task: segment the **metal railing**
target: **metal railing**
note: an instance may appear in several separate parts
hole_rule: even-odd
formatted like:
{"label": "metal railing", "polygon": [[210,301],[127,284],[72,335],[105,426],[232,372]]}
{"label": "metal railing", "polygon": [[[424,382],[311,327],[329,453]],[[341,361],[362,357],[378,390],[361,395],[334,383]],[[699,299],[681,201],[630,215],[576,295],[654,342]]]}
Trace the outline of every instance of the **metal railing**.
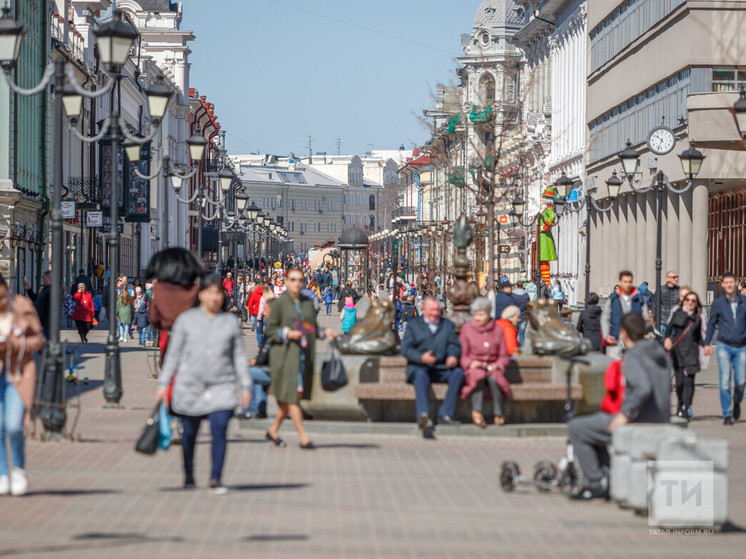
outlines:
{"label": "metal railing", "polygon": [[64,187],[63,198],[68,200],[73,199],[81,203],[88,204],[97,205],[101,203],[101,191],[98,177],[89,177],[85,178],[77,177],[69,177]]}
{"label": "metal railing", "polygon": [[392,219],[402,216],[408,216],[417,214],[416,207],[410,206],[404,206],[402,207],[398,207],[393,210],[392,215]]}

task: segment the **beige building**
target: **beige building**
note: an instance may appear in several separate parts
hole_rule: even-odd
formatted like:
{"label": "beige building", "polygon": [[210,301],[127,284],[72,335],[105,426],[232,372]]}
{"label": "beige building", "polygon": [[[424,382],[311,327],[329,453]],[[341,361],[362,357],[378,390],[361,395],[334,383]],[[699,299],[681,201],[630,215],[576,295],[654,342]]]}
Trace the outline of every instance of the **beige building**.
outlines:
{"label": "beige building", "polygon": [[[263,213],[286,228],[290,240],[285,248],[288,252],[304,252],[313,248],[315,243],[324,244],[330,239],[336,241],[344,228],[342,219],[344,186],[342,182],[300,163],[296,163],[289,166],[273,165],[258,165],[250,164],[251,159],[236,155],[233,160],[239,173],[239,179],[249,195],[251,201],[255,202]],[[248,240],[253,243],[252,233]]]}
{"label": "beige building", "polygon": [[[645,189],[660,170],[666,173],[674,187],[679,189],[687,185],[677,156],[694,140],[707,158],[691,189],[681,195],[667,191],[664,197],[662,229],[662,269],[679,271],[679,283],[691,285],[701,296],[714,290],[714,281],[727,267],[743,278],[746,273],[742,245],[739,250],[736,239],[743,234],[743,222],[733,218],[744,209],[743,181],[746,171],[746,159],[743,153],[722,148],[740,148],[742,143],[729,110],[737,96],[720,93],[744,88],[746,46],[740,38],[746,18],[746,2],[712,2],[633,0],[621,4],[616,0],[596,0],[588,3],[589,63],[587,81],[587,119],[589,133],[586,157],[588,184],[600,199],[606,192],[605,182],[614,170],[621,172],[618,156],[628,138],[640,155],[640,164],[634,178],[635,189]],[[608,213],[591,212],[591,290],[609,294],[621,269],[632,269],[637,283],[647,280],[652,287],[655,281],[656,241],[656,193],[637,194],[625,180],[615,208]],[[650,130],[662,124],[674,130],[677,142],[672,152],[660,157],[648,151],[645,143]]]}

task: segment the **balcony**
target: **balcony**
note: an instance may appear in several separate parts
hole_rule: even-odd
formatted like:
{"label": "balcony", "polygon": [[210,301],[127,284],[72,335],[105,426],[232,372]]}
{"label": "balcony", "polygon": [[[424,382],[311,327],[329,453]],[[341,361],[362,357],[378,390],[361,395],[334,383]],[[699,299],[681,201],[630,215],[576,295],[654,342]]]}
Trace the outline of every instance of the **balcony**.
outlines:
{"label": "balcony", "polygon": [[89,178],[69,177],[63,188],[63,198],[67,200],[75,200],[80,209],[90,209],[97,208],[101,201],[101,196],[100,185],[98,177]]}
{"label": "balcony", "polygon": [[394,209],[392,213],[392,219],[404,216],[416,216],[417,212],[415,207],[408,206],[399,207]]}

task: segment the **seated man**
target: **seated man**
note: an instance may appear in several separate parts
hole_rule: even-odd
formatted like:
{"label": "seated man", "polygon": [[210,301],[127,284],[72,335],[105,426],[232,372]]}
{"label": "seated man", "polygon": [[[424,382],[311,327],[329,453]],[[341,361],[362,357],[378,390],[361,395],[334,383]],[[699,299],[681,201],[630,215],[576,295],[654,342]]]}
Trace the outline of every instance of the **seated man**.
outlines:
{"label": "seated man", "polygon": [[669,401],[671,390],[668,358],[661,345],[656,341],[643,339],[646,329],[646,322],[639,313],[631,312],[622,316],[620,323],[620,338],[624,345],[625,355],[622,364],[622,374],[624,378],[624,392],[620,413],[614,414],[602,411],[572,419],[568,425],[568,434],[578,463],[587,481],[587,485],[570,498],[585,500],[608,497],[608,484],[604,477],[603,466],[609,467],[609,458],[607,447],[614,429],[629,422],[652,423],[668,423],[670,418]]}
{"label": "seated man", "polygon": [[423,303],[422,315],[409,321],[401,346],[401,353],[408,359],[407,372],[407,382],[413,384],[415,389],[415,401],[418,424],[425,438],[433,438],[433,425],[428,412],[428,392],[431,382],[448,383],[448,391],[439,409],[438,422],[444,424],[459,424],[453,418],[461,386],[464,380],[464,373],[458,365],[461,352],[461,346],[453,323],[449,320],[441,317],[440,303],[433,296],[427,296]]}

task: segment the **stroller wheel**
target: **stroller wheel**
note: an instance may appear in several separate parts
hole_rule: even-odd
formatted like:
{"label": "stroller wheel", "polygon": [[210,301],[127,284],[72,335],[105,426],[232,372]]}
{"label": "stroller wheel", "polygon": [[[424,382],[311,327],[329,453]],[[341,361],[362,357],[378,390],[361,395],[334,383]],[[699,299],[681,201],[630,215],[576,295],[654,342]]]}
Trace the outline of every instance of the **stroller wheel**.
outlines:
{"label": "stroller wheel", "polygon": [[506,461],[501,465],[500,484],[504,491],[509,492],[513,491],[517,484],[520,474],[519,468],[517,463],[512,461]]}
{"label": "stroller wheel", "polygon": [[535,465],[534,481],[536,482],[537,489],[541,492],[549,492],[552,488],[556,486],[558,479],[558,471],[555,465],[550,460],[542,460]]}
{"label": "stroller wheel", "polygon": [[579,484],[579,479],[574,464],[570,463],[562,473],[560,481],[560,487],[563,494],[568,495],[575,493]]}

